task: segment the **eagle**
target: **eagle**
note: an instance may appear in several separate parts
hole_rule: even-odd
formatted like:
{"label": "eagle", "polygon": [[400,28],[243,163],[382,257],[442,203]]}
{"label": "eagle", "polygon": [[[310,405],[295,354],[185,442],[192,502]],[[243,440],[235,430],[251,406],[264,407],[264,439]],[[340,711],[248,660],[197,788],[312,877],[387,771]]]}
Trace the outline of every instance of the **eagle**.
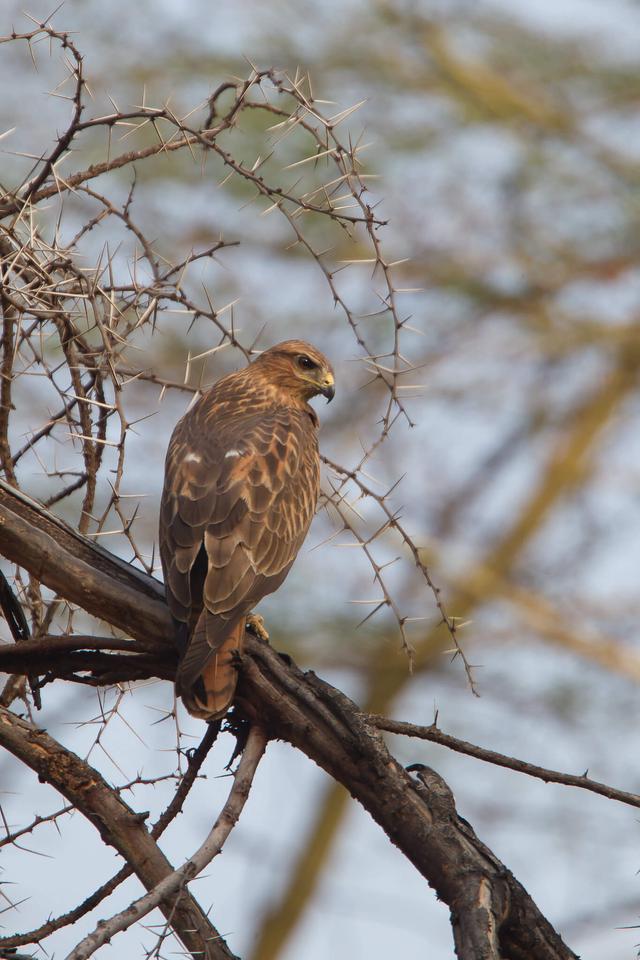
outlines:
{"label": "eagle", "polygon": [[237,678],[233,655],[242,648],[247,617],[259,601],[282,585],[305,538],[316,508],[319,491],[318,417],[308,401],[319,393],[330,401],[335,394],[333,368],[320,351],[302,340],[287,340],[263,352],[245,368],[224,377],[200,397],[176,425],[167,450],[160,514],[159,543],[167,600],[174,621],[180,658],[176,676],[176,691],[191,714],[208,722],[224,716],[233,701]]}

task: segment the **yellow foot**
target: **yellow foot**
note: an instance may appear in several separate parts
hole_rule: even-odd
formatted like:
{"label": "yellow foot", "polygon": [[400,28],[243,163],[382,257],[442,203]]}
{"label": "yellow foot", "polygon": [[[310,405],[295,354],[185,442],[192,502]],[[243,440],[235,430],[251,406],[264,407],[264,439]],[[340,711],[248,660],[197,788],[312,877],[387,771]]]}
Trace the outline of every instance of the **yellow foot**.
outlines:
{"label": "yellow foot", "polygon": [[249,614],[246,619],[246,628],[251,632],[259,639],[265,642],[269,642],[269,634],[264,625],[264,620],[262,616],[257,614]]}

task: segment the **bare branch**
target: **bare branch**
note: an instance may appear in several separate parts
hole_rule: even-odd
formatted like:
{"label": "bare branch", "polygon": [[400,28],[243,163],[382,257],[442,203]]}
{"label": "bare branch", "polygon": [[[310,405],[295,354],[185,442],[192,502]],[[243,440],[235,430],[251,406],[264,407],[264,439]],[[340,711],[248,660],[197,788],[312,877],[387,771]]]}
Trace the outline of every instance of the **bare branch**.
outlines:
{"label": "bare branch", "polygon": [[[95,826],[105,843],[115,847],[132,867],[147,889],[152,889],[165,877],[174,870],[144,825],[144,818],[137,814],[111,789],[97,770],[58,743],[44,731],[19,718],[4,708],[0,708],[0,744],[58,790]],[[217,931],[194,899],[185,891],[177,904],[160,905],[184,945],[196,956],[219,960],[234,957]]]}
{"label": "bare branch", "polygon": [[220,814],[205,841],[183,865],[161,881],[145,895],[132,903],[124,910],[108,919],[100,921],[96,929],[84,938],[68,955],[66,960],[84,960],[89,957],[103,944],[110,941],[115,934],[125,930],[145,916],[162,902],[168,903],[220,853],[225,842],[238,820],[248,796],[256,769],[266,747],[267,740],[264,733],[255,725],[250,732],[235,774],[230,794]]}
{"label": "bare branch", "polygon": [[[388,752],[378,731],[349,699],[311,674],[303,674],[292,664],[287,665],[269,646],[246,634],[238,701],[251,717],[258,718],[269,736],[288,740],[347,787],[454,911],[458,910],[458,883],[464,882],[465,871],[479,872],[500,894],[500,927],[497,935],[504,956],[516,960],[572,960],[576,957],[562,942],[516,879],[474,838],[459,834],[452,846],[450,833],[451,813],[416,790],[410,777]],[[114,587],[109,582],[109,558],[103,550],[95,553],[101,573],[95,593],[86,594],[90,613],[102,608]],[[144,606],[148,616],[147,636],[161,636],[168,627],[169,613],[160,601]],[[80,537],[87,561],[95,546]],[[56,563],[56,542],[51,538],[51,561]],[[116,579],[122,575],[117,561],[112,568]],[[153,885],[170,872],[163,867]],[[123,601],[123,609],[137,601],[132,597]],[[43,523],[40,513],[33,510],[32,519]],[[141,596],[148,597],[152,591],[149,585]],[[141,584],[151,579],[140,573]],[[59,536],[64,539],[66,530],[59,528]],[[0,550],[4,548],[0,526]],[[35,763],[27,751],[25,759]],[[41,571],[46,583],[47,568]]]}
{"label": "bare branch", "polygon": [[618,789],[592,779],[585,774],[577,776],[547,769],[476,745],[447,734],[438,728],[435,722],[427,727],[374,715],[369,715],[370,722],[379,729],[395,734],[422,739],[437,743],[457,752],[540,779],[548,783],[556,783],[580,788],[634,807],[640,807],[640,795]]}
{"label": "bare branch", "polygon": [[[134,872],[133,867],[127,863],[112,877],[75,908],[56,918],[50,919],[34,930],[24,933],[0,938],[0,947],[13,948],[24,944],[38,943],[57,930],[75,923],[97,906]],[[209,724],[201,742],[189,757],[187,770],[182,778],[170,803],[150,831],[152,838],[157,840],[180,812],[187,796],[218,734],[220,724]]]}

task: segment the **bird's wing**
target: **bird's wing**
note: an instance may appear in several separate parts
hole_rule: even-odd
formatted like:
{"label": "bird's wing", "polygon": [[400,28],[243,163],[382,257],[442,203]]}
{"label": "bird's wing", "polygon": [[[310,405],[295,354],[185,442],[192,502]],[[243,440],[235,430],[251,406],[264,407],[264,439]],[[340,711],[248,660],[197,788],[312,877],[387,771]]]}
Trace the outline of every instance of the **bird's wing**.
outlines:
{"label": "bird's wing", "polygon": [[191,640],[180,665],[180,687],[193,683],[223,640],[260,599],[281,585],[307,533],[317,503],[319,466],[315,425],[306,412],[282,407],[252,413],[245,410],[236,418],[230,409],[217,416],[212,401],[205,397],[178,424],[169,445],[161,510],[160,546],[169,606],[176,619],[190,625]]}

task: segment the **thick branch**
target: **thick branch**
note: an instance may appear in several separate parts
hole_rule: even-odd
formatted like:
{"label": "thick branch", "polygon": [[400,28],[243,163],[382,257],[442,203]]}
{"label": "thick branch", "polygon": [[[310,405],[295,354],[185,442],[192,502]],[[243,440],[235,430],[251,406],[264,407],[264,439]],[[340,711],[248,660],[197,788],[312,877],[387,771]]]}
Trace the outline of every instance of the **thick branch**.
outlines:
{"label": "thick branch", "polygon": [[[119,638],[93,637],[80,635],[60,636],[46,635],[37,639],[14,644],[10,643],[0,644],[0,672],[45,675],[41,686],[55,679],[76,680],[89,683],[85,675],[90,674],[92,678],[103,683],[113,683],[155,677],[174,680],[177,658],[176,651],[158,644],[144,644]],[[106,653],[102,651],[122,651],[119,653]]]}
{"label": "thick branch", "polygon": [[[157,655],[158,651],[158,643],[135,641],[116,637],[96,636],[86,634],[62,635],[43,634],[36,639],[29,639],[20,642],[20,654],[28,659],[34,658],[38,659],[43,655],[82,650],[100,650],[121,651],[129,653],[147,652]],[[0,644],[0,664],[11,664],[16,652],[14,644]]]}
{"label": "thick branch", "polygon": [[117,933],[125,930],[148,914],[162,902],[172,899],[220,853],[225,842],[244,808],[258,764],[264,753],[267,741],[259,727],[254,726],[251,730],[238,767],[230,794],[220,814],[206,839],[197,851],[179,868],[159,882],[155,888],[106,921],[100,921],[96,929],[81,941],[68,956],[66,960],[85,960]]}
{"label": "thick branch", "polygon": [[[575,955],[564,943],[514,876],[470,831],[470,836],[456,828],[449,808],[441,803],[439,795],[417,788],[410,776],[391,756],[379,734],[350,699],[311,673],[303,674],[295,665],[286,663],[272,648],[246,635],[240,690],[249,710],[255,710],[272,736],[288,740],[344,785],[365,808],[450,907],[454,926],[468,924],[466,885],[471,876],[479,889],[491,891],[491,912],[496,918],[500,957],[510,960],[575,960]],[[490,957],[491,953],[476,955]]]}
{"label": "thick branch", "polygon": [[[449,842],[460,850],[462,863],[452,878],[455,889],[455,910],[452,906],[452,924],[458,960],[501,960],[499,937],[502,918],[508,908],[509,891],[502,864],[478,839],[469,823],[458,816],[452,792],[444,780],[432,769],[417,763],[407,769],[417,772],[420,783],[417,789],[430,809],[437,812],[440,819],[449,824]],[[484,868],[478,869],[483,853],[486,859]],[[465,860],[471,869],[464,870]]]}
{"label": "thick branch", "polygon": [[173,630],[164,601],[164,590],[162,585],[82,536],[35,501],[0,480],[0,553],[6,558],[24,567],[39,580],[68,600],[125,631],[128,635],[144,641],[155,640],[172,643]]}
{"label": "thick branch", "polygon": [[[146,888],[150,890],[173,872],[173,868],[145,827],[143,820],[107,784],[97,770],[58,743],[45,732],[7,710],[0,707],[0,744],[37,773],[40,779],[52,785],[76,807],[96,827],[105,843],[114,847],[132,867]],[[230,960],[233,955],[196,901],[185,891],[177,903],[160,903],[161,909],[184,944],[196,957],[211,960]]]}
{"label": "thick branch", "polygon": [[[258,717],[270,736],[288,740],[349,789],[350,794],[358,799],[451,909],[454,927],[468,925],[465,878],[473,877],[478,890],[491,890],[490,911],[495,920],[500,953],[505,960],[576,960],[571,950],[565,945],[518,881],[475,837],[460,833],[449,807],[438,801],[437,793],[416,783],[389,753],[379,732],[347,697],[312,674],[303,674],[292,664],[286,664],[273,649],[247,634],[238,697],[248,713]],[[31,536],[40,533],[25,521],[23,551],[15,515],[4,500],[5,526],[0,525],[0,551],[4,551],[5,530],[11,522],[12,559],[30,569],[35,562],[43,582],[60,590],[64,597],[76,590],[70,578],[59,575],[70,555],[64,544],[57,545],[55,524],[48,535],[49,563],[44,563],[30,550]],[[120,591],[116,615],[121,623],[137,617],[137,637],[166,639],[171,635],[170,615],[158,596],[160,586],[135,570],[135,579],[146,582],[137,595],[133,584]],[[84,593],[87,611],[108,618],[111,600],[122,582],[122,564],[100,550],[94,570],[90,562],[94,545],[80,537],[87,580],[92,586]],[[34,511],[32,523],[40,523],[42,510]]]}

